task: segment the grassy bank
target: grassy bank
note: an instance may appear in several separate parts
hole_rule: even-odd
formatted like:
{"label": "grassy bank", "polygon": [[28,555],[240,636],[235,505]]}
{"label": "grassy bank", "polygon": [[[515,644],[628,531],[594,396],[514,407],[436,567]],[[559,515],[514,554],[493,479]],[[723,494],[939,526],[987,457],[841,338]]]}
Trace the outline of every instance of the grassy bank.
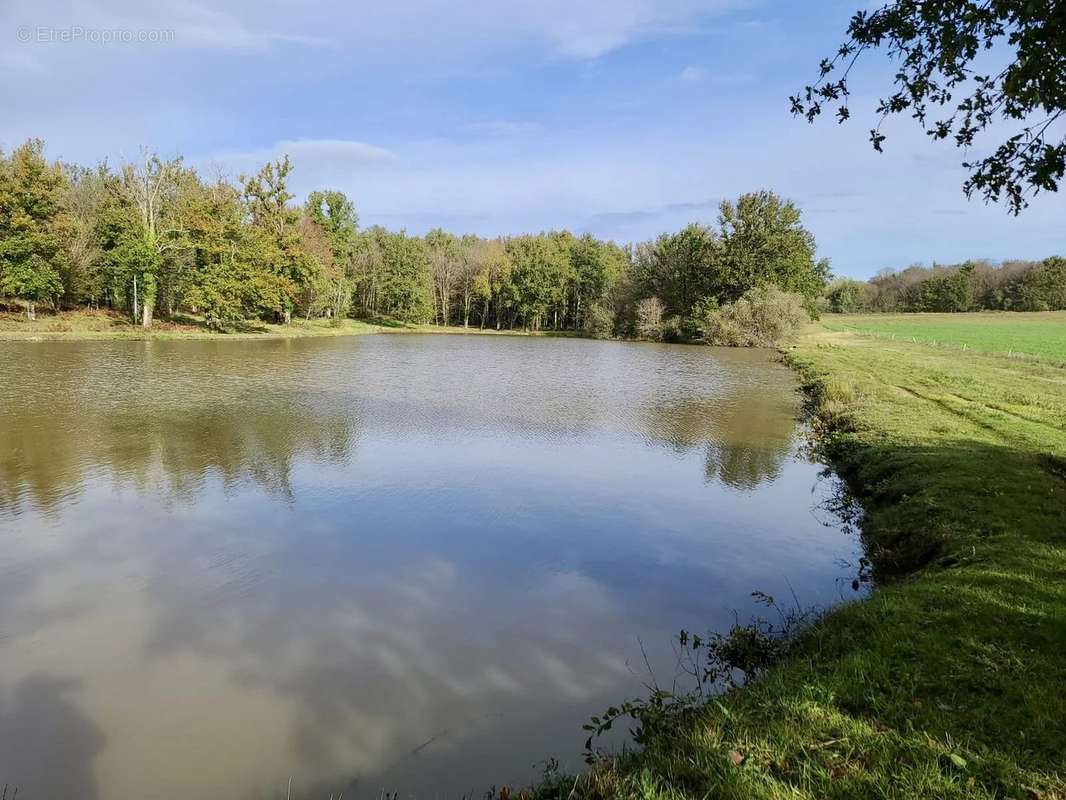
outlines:
{"label": "grassy bank", "polygon": [[939,345],[1000,355],[1024,355],[1059,364],[1066,363],[1066,312],[976,312],[961,314],[939,314],[935,313],[828,315],[823,319],[824,326],[829,330],[850,331],[887,339]]}
{"label": "grassy bank", "polygon": [[603,761],[578,781],[546,783],[537,792],[565,797],[720,798],[1066,798],[1066,371],[1051,365],[835,331],[814,325],[788,357],[803,376],[826,451],[866,506],[864,533],[879,585],[869,600],[837,608],[800,639],[787,658],[747,686],[701,708],[680,713],[642,751]]}
{"label": "grassy bank", "polygon": [[157,339],[257,339],[359,335],[375,333],[433,333],[518,336],[574,336],[575,332],[500,330],[403,323],[386,320],[369,321],[345,319],[336,324],[331,320],[295,318],[288,326],[257,322],[235,331],[219,332],[207,327],[202,319],[192,315],[182,314],[171,320],[157,319],[147,331],[126,316],[106,311],[90,311],[80,310],[53,314],[39,314],[36,320],[28,320],[24,313],[0,313],[0,340],[91,340],[124,339],[134,340]]}

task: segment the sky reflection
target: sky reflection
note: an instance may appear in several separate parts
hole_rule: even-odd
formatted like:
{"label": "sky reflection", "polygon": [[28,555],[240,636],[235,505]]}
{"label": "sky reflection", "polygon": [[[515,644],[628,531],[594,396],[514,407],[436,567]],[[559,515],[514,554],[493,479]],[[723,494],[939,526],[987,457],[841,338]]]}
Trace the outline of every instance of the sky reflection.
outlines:
{"label": "sky reflection", "polygon": [[791,585],[805,604],[839,601],[858,544],[812,513],[833,488],[798,452],[792,377],[764,354],[668,346],[508,338],[380,336],[292,342],[13,343],[0,345],[11,378],[0,389],[0,776],[31,796],[256,798],[275,796],[291,774],[300,791],[376,797],[383,787],[435,797],[528,778],[535,761],[553,755],[577,767],[583,720],[646,681],[638,640],[645,642],[656,676],[672,676],[671,635],[682,627],[706,630],[752,611],[752,589],[787,596]]}

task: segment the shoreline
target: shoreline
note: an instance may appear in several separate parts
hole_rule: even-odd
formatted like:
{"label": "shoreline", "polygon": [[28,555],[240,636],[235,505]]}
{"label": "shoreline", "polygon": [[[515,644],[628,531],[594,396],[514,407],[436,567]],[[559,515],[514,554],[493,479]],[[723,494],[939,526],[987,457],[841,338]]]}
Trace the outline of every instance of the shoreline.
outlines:
{"label": "shoreline", "polygon": [[[111,314],[87,312],[63,312],[57,315],[41,315],[36,322],[0,315],[0,342],[17,341],[105,341],[114,340],[137,341],[168,340],[257,341],[323,337],[356,336],[378,334],[420,334],[581,338],[581,331],[540,331],[484,329],[451,325],[400,323],[385,323],[347,318],[339,326],[322,319],[310,320],[295,319],[288,325],[262,323],[260,329],[225,332],[211,330],[201,325],[158,321],[149,331]],[[63,325],[66,329],[54,329]]]}
{"label": "shoreline", "polygon": [[681,708],[638,750],[603,756],[586,774],[533,787],[531,797],[612,798],[848,798],[868,796],[1056,800],[1066,797],[1066,668],[1066,506],[1066,392],[1059,367],[971,352],[966,358],[943,348],[835,332],[816,322],[783,357],[798,376],[819,449],[865,511],[861,533],[877,580],[869,598],[831,608],[797,638],[782,658],[745,685],[696,708]]}

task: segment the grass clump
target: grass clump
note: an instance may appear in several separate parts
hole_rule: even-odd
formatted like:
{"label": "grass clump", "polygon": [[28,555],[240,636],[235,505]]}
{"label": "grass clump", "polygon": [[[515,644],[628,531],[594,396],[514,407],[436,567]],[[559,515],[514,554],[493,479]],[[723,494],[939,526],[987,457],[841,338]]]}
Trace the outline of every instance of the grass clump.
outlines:
{"label": "grass clump", "polygon": [[824,450],[864,504],[863,533],[877,586],[870,599],[839,607],[806,627],[743,687],[700,702],[672,703],[637,749],[597,756],[590,772],[558,796],[596,798],[949,798],[1064,800],[1066,792],[1066,482],[1066,376],[1052,365],[830,331],[819,325],[806,332],[788,356],[804,378]]}

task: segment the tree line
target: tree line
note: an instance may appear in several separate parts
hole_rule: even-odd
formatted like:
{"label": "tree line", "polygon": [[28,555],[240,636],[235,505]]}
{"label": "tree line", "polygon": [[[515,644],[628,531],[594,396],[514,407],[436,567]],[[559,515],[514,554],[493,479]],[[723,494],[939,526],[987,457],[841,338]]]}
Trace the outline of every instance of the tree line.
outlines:
{"label": "tree line", "polygon": [[155,319],[193,315],[212,328],[225,331],[261,321],[288,323],[295,316],[340,320],[347,316],[483,328],[582,331],[595,335],[693,340],[700,338],[709,314],[757,287],[777,287],[813,310],[829,277],[828,261],[816,259],[815,238],[803,227],[797,206],[765,190],[722,203],[716,225],[695,224],[645,243],[623,246],[565,230],[490,239],[435,230],[421,237],[377,227],[362,228],[352,200],[337,190],[315,190],[300,205],[288,187],[293,166],[287,155],[234,182],[222,177],[206,179],[179,159],[163,159],[146,151],[138,161],[113,168],[105,162],[91,168],[47,160],[41,140],[30,140],[7,155],[0,152],[0,298],[15,299],[32,319],[39,309],[106,308],[150,329]]}
{"label": "tree line", "polygon": [[957,265],[911,266],[901,271],[884,270],[866,282],[851,279],[837,279],[827,287],[823,304],[825,310],[841,313],[872,312],[958,312],[986,310],[1033,311],[1066,310],[1066,258],[1056,256],[1039,261],[1012,260],[996,265],[986,261],[968,261]]}

